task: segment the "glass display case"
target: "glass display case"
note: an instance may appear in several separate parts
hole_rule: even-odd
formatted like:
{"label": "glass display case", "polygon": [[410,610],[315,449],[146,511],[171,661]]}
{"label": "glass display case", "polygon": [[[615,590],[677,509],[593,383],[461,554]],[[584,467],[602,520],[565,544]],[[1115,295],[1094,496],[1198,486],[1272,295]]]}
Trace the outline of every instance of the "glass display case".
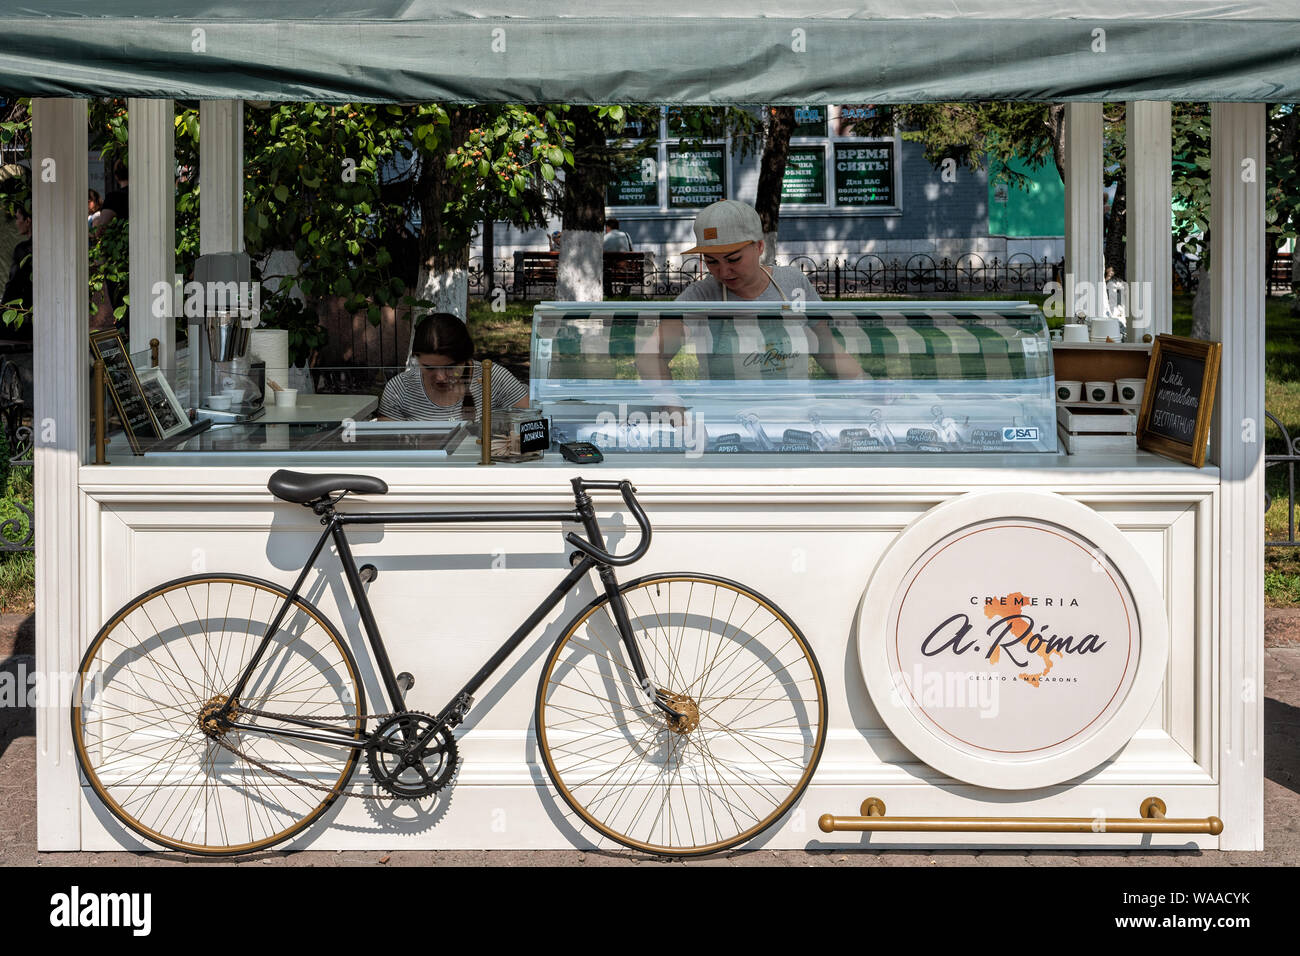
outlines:
{"label": "glass display case", "polygon": [[869,302],[821,303],[541,303],[535,310],[531,350],[530,405],[551,418],[554,441],[589,441],[606,451],[671,452],[692,456],[737,453],[1057,452],[1052,354],[1045,319],[1038,306],[1014,302]]}

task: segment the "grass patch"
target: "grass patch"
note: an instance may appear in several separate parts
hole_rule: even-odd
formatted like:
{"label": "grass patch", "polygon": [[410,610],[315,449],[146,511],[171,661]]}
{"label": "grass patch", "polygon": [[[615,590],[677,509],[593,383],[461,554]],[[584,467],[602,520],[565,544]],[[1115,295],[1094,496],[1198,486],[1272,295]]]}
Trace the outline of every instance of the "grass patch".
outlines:
{"label": "grass patch", "polygon": [[[0,551],[0,613],[24,613],[32,611],[35,605],[35,552],[16,552]],[[31,468],[15,468],[10,474],[4,497],[0,499],[0,528],[8,541],[23,542],[30,533],[30,524],[26,513],[18,505],[19,501],[30,510],[34,509],[33,473]]]}

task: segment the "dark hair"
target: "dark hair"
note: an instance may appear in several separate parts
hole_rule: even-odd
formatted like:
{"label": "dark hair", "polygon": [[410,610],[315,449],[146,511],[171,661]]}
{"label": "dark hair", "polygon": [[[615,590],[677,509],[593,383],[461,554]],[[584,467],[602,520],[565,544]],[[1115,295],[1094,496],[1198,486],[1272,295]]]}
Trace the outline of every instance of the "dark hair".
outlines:
{"label": "dark hair", "polygon": [[127,164],[124,161],[119,159],[114,163],[113,174],[116,181],[129,181]]}
{"label": "dark hair", "polygon": [[416,326],[413,337],[412,350],[413,354],[436,354],[449,357],[454,364],[465,364],[471,362],[474,351],[474,344],[464,321],[451,313],[440,312],[427,314]]}
{"label": "dark hair", "polygon": [[92,200],[98,204],[102,202],[102,198],[97,191],[93,189],[88,189],[88,200]]}
{"label": "dark hair", "polygon": [[621,227],[618,219],[614,217],[608,217],[605,221],[605,225],[614,229],[618,229]]}

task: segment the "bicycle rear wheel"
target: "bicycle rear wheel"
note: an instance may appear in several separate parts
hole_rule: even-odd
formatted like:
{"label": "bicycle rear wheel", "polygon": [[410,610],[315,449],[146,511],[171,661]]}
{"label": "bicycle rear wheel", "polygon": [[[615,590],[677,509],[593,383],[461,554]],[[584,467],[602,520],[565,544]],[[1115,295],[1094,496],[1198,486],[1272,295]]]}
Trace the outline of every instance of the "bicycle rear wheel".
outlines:
{"label": "bicycle rear wheel", "polygon": [[358,751],[344,745],[295,739],[274,734],[275,728],[304,728],[248,710],[287,715],[345,728],[353,738],[360,737],[364,718],[364,692],[352,654],[332,626],[314,607],[299,598],[291,605],[239,698],[235,721],[267,732],[222,727],[211,716],[227,699],[289,593],[276,585],[240,574],[195,575],[170,582],[141,595],[116,613],[94,638],[81,663],[72,706],[72,730],[78,760],[88,783],[111,812],[137,834],[168,848],[206,855],[227,855],[260,850],[295,835],[319,817],[341,793],[357,763]]}
{"label": "bicycle rear wheel", "polygon": [[681,719],[668,717],[638,686],[606,597],[594,601],[566,627],[543,668],[535,709],[539,751],[553,783],[566,803],[592,828],[624,846],[663,855],[688,856],[720,851],[751,839],[780,819],[807,786],[822,752],[826,734],[826,693],[820,668],[804,636],[772,602],[743,586],[716,576],[684,573],[653,575],[620,587],[646,670]]}

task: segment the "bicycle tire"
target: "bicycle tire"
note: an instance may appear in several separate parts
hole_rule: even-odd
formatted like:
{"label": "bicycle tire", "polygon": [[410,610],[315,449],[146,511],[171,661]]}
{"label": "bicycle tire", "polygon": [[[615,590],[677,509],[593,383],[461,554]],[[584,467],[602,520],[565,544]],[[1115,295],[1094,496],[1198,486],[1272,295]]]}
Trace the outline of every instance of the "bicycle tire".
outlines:
{"label": "bicycle tire", "polygon": [[694,573],[667,573],[640,578],[619,587],[648,673],[668,693],[680,695],[674,708],[688,716],[678,727],[640,691],[605,596],[591,602],[566,626],[547,659],[539,683],[535,713],[538,748],[551,781],[567,805],[591,828],[623,846],[659,855],[695,857],[746,843],[778,821],[805,790],[816,768],[826,739],[827,710],[824,680],[810,645],[789,618],[764,596],[726,578]]}
{"label": "bicycle tire", "polygon": [[[200,574],[169,581],[135,598],[110,618],[92,641],[81,662],[72,702],[72,731],[78,761],[87,782],[113,815],[138,835],[170,849],[214,857],[262,850],[299,833],[322,815],[345,788],[358,763],[358,749],[227,728],[216,739],[201,727],[200,712],[231,690],[289,592],[273,583],[240,574]],[[310,603],[297,598],[239,697],[243,707],[307,718],[346,714],[347,720],[330,722],[362,736],[365,710],[364,691],[353,656],[333,625]],[[236,719],[249,726],[286,727],[283,722],[241,712]],[[295,780],[288,781],[235,756],[222,742]]]}

